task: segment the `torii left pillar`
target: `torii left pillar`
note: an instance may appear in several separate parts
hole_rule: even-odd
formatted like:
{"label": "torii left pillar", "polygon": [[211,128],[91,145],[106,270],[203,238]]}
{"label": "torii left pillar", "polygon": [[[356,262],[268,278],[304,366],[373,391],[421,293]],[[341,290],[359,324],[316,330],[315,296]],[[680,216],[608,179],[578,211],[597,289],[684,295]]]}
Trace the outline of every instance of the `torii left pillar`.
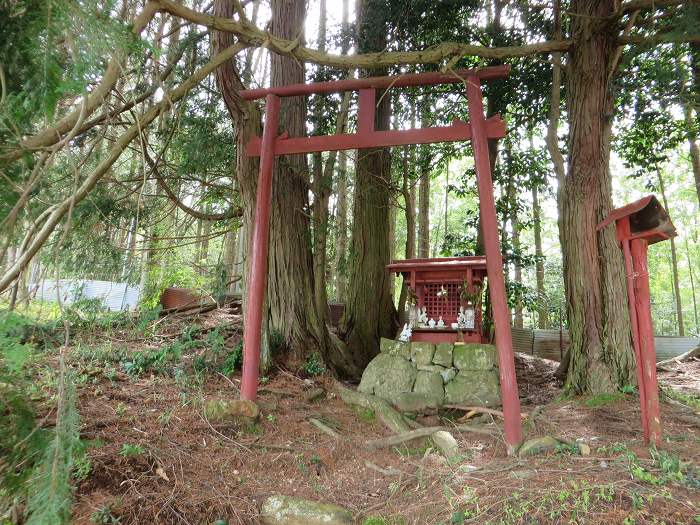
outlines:
{"label": "torii left pillar", "polygon": [[258,181],[251,247],[251,260],[248,277],[244,340],[244,348],[257,350],[246,352],[243,361],[241,392],[241,400],[256,400],[259,371],[262,316],[267,278],[267,259],[272,189],[273,166],[275,157],[275,144],[279,123],[280,98],[274,94],[267,94],[266,99],[266,111],[260,162],[260,173]]}

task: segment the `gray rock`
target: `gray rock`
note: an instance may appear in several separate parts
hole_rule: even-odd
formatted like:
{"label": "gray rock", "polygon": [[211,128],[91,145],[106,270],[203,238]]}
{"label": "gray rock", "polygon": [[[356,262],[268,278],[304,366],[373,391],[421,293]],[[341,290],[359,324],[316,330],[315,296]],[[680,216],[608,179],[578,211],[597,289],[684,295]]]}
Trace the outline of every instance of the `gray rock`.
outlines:
{"label": "gray rock", "polygon": [[453,380],[456,376],[457,372],[457,370],[453,368],[448,368],[440,372],[444,383],[446,384]]}
{"label": "gray rock", "polygon": [[364,370],[358,390],[363,393],[372,394],[392,402],[398,394],[412,391],[417,371],[410,362],[400,357],[380,352],[368,365]]}
{"label": "gray rock", "polygon": [[306,500],[296,497],[280,495],[273,495],[263,502],[261,513],[262,522],[266,525],[351,525],[353,521],[352,514],[346,509],[336,505]]}
{"label": "gray rock", "polygon": [[453,461],[459,458],[459,446],[452,434],[446,431],[437,431],[430,436],[435,445],[437,446],[448,461]]}
{"label": "gray rock", "polygon": [[522,444],[518,451],[518,455],[521,457],[525,457],[543,453],[555,451],[560,442],[556,438],[549,436],[544,436],[528,440]]}
{"label": "gray rock", "polygon": [[438,372],[418,371],[413,389],[414,392],[419,393],[426,394],[434,398],[438,399],[441,404],[444,397],[444,390],[442,376]]}
{"label": "gray rock", "polygon": [[411,360],[417,364],[415,365],[431,365],[433,356],[435,350],[435,346],[433,343],[421,342],[411,342]]}
{"label": "gray rock", "polygon": [[411,355],[411,351],[410,344],[405,342],[397,341],[385,338],[380,338],[380,351],[387,354],[401,357],[408,360]]}
{"label": "gray rock", "polygon": [[226,400],[214,399],[207,402],[204,408],[204,415],[211,423],[239,423],[248,424],[253,422],[259,418],[260,410],[258,406],[255,402],[248,400]]}
{"label": "gray rock", "polygon": [[493,345],[473,343],[462,345],[455,345],[453,352],[453,360],[454,366],[460,370],[490,370],[496,366],[496,351]]}
{"label": "gray rock", "polygon": [[434,413],[441,405],[443,396],[437,397],[422,393],[416,392],[407,392],[396,395],[393,401],[393,405],[401,412],[405,412],[423,414],[427,412]]}
{"label": "gray rock", "polygon": [[482,371],[469,371],[461,370],[452,381],[445,385],[445,404],[452,404],[474,405],[486,407],[494,407],[500,405],[500,391],[498,375],[496,370]]}
{"label": "gray rock", "polygon": [[453,345],[450,343],[437,343],[436,347],[432,362],[437,365],[439,365],[447,368],[452,367],[453,355]]}

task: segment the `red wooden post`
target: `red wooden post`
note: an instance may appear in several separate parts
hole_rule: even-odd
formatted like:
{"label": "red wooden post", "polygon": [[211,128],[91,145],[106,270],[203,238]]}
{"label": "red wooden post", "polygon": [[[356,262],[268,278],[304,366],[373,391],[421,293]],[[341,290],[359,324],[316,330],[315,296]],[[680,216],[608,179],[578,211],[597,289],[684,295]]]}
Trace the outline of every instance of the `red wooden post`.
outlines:
{"label": "red wooden post", "polygon": [[650,293],[647,260],[647,253],[648,243],[647,239],[640,238],[631,240],[631,252],[635,274],[635,298],[638,323],[640,352],[646,405],[646,414],[648,419],[649,435],[649,441],[657,446],[661,444],[662,431],[661,426],[658,390],[656,371],[656,358],[653,328],[650,305]]}
{"label": "red wooden post", "polygon": [[504,415],[504,427],[508,453],[513,454],[522,440],[522,431],[519,399],[515,371],[514,358],[503,270],[503,263],[499,243],[499,233],[489,161],[488,142],[479,76],[471,76],[466,79],[470,122],[479,196],[480,215],[485,247],[490,299],[494,318],[496,343],[499,361],[500,384]]}
{"label": "red wooden post", "polygon": [[[629,239],[623,239],[622,246],[624,255],[630,320],[631,322],[633,346],[635,354],[637,382],[640,399],[641,417],[643,431],[644,441],[648,443],[649,437],[649,426],[646,399],[646,392],[644,375],[642,372],[642,360],[640,346],[638,321],[634,285],[635,278]],[[618,230],[624,222],[629,230],[629,218],[625,221],[618,221]]]}
{"label": "red wooden post", "polygon": [[259,369],[263,304],[267,279],[267,263],[273,168],[275,156],[274,146],[278,129],[280,101],[278,95],[268,94],[266,98],[266,113],[262,141],[262,150],[258,182],[251,248],[251,262],[248,283],[244,339],[241,399],[256,400]]}

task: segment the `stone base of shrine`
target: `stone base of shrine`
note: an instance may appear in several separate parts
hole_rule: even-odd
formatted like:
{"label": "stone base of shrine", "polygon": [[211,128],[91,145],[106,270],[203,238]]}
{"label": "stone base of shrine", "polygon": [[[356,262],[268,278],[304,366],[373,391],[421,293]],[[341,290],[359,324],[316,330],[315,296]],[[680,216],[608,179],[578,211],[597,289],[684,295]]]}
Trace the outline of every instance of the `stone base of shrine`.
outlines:
{"label": "stone base of shrine", "polygon": [[458,342],[473,343],[481,343],[482,339],[481,334],[476,331],[459,332],[455,330],[447,328],[439,328],[414,328],[412,334],[411,338],[413,342],[447,343],[453,344]]}
{"label": "stone base of shrine", "polygon": [[402,412],[421,412],[427,409],[437,409],[444,405],[455,405],[495,407],[501,404],[496,351],[493,345],[477,343],[457,343],[447,342],[437,343],[418,341],[407,343],[385,339],[381,339],[381,353],[369,363],[364,372],[358,390],[364,393],[375,395],[386,400]]}

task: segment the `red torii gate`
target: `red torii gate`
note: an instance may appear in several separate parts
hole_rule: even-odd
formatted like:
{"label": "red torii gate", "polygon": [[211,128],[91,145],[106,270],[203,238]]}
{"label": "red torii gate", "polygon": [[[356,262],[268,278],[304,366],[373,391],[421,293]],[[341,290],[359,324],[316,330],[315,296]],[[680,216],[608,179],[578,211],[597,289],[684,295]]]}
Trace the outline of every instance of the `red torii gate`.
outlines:
{"label": "red torii gate", "polygon": [[[499,115],[485,119],[480,82],[507,77],[510,66],[503,65],[472,70],[462,70],[445,73],[424,73],[291,85],[264,89],[244,90],[239,93],[246,100],[266,99],[266,115],[262,139],[255,137],[246,146],[246,155],[261,157],[252,240],[250,273],[248,283],[247,310],[245,322],[241,398],[255,401],[258,383],[262,316],[266,280],[273,164],[275,155],[279,155],[428,143],[471,140],[475,158],[480,214],[485,248],[490,297],[494,319],[504,417],[504,430],[509,453],[513,452],[522,440],[521,417],[500,246],[487,139],[503,138],[506,133],[505,124]],[[470,120],[467,124],[456,119],[451,126],[418,129],[377,131],[375,125],[376,89],[443,84],[464,83],[466,90]],[[360,91],[356,133],[327,136],[299,137],[278,136],[280,97],[351,91]]]}

